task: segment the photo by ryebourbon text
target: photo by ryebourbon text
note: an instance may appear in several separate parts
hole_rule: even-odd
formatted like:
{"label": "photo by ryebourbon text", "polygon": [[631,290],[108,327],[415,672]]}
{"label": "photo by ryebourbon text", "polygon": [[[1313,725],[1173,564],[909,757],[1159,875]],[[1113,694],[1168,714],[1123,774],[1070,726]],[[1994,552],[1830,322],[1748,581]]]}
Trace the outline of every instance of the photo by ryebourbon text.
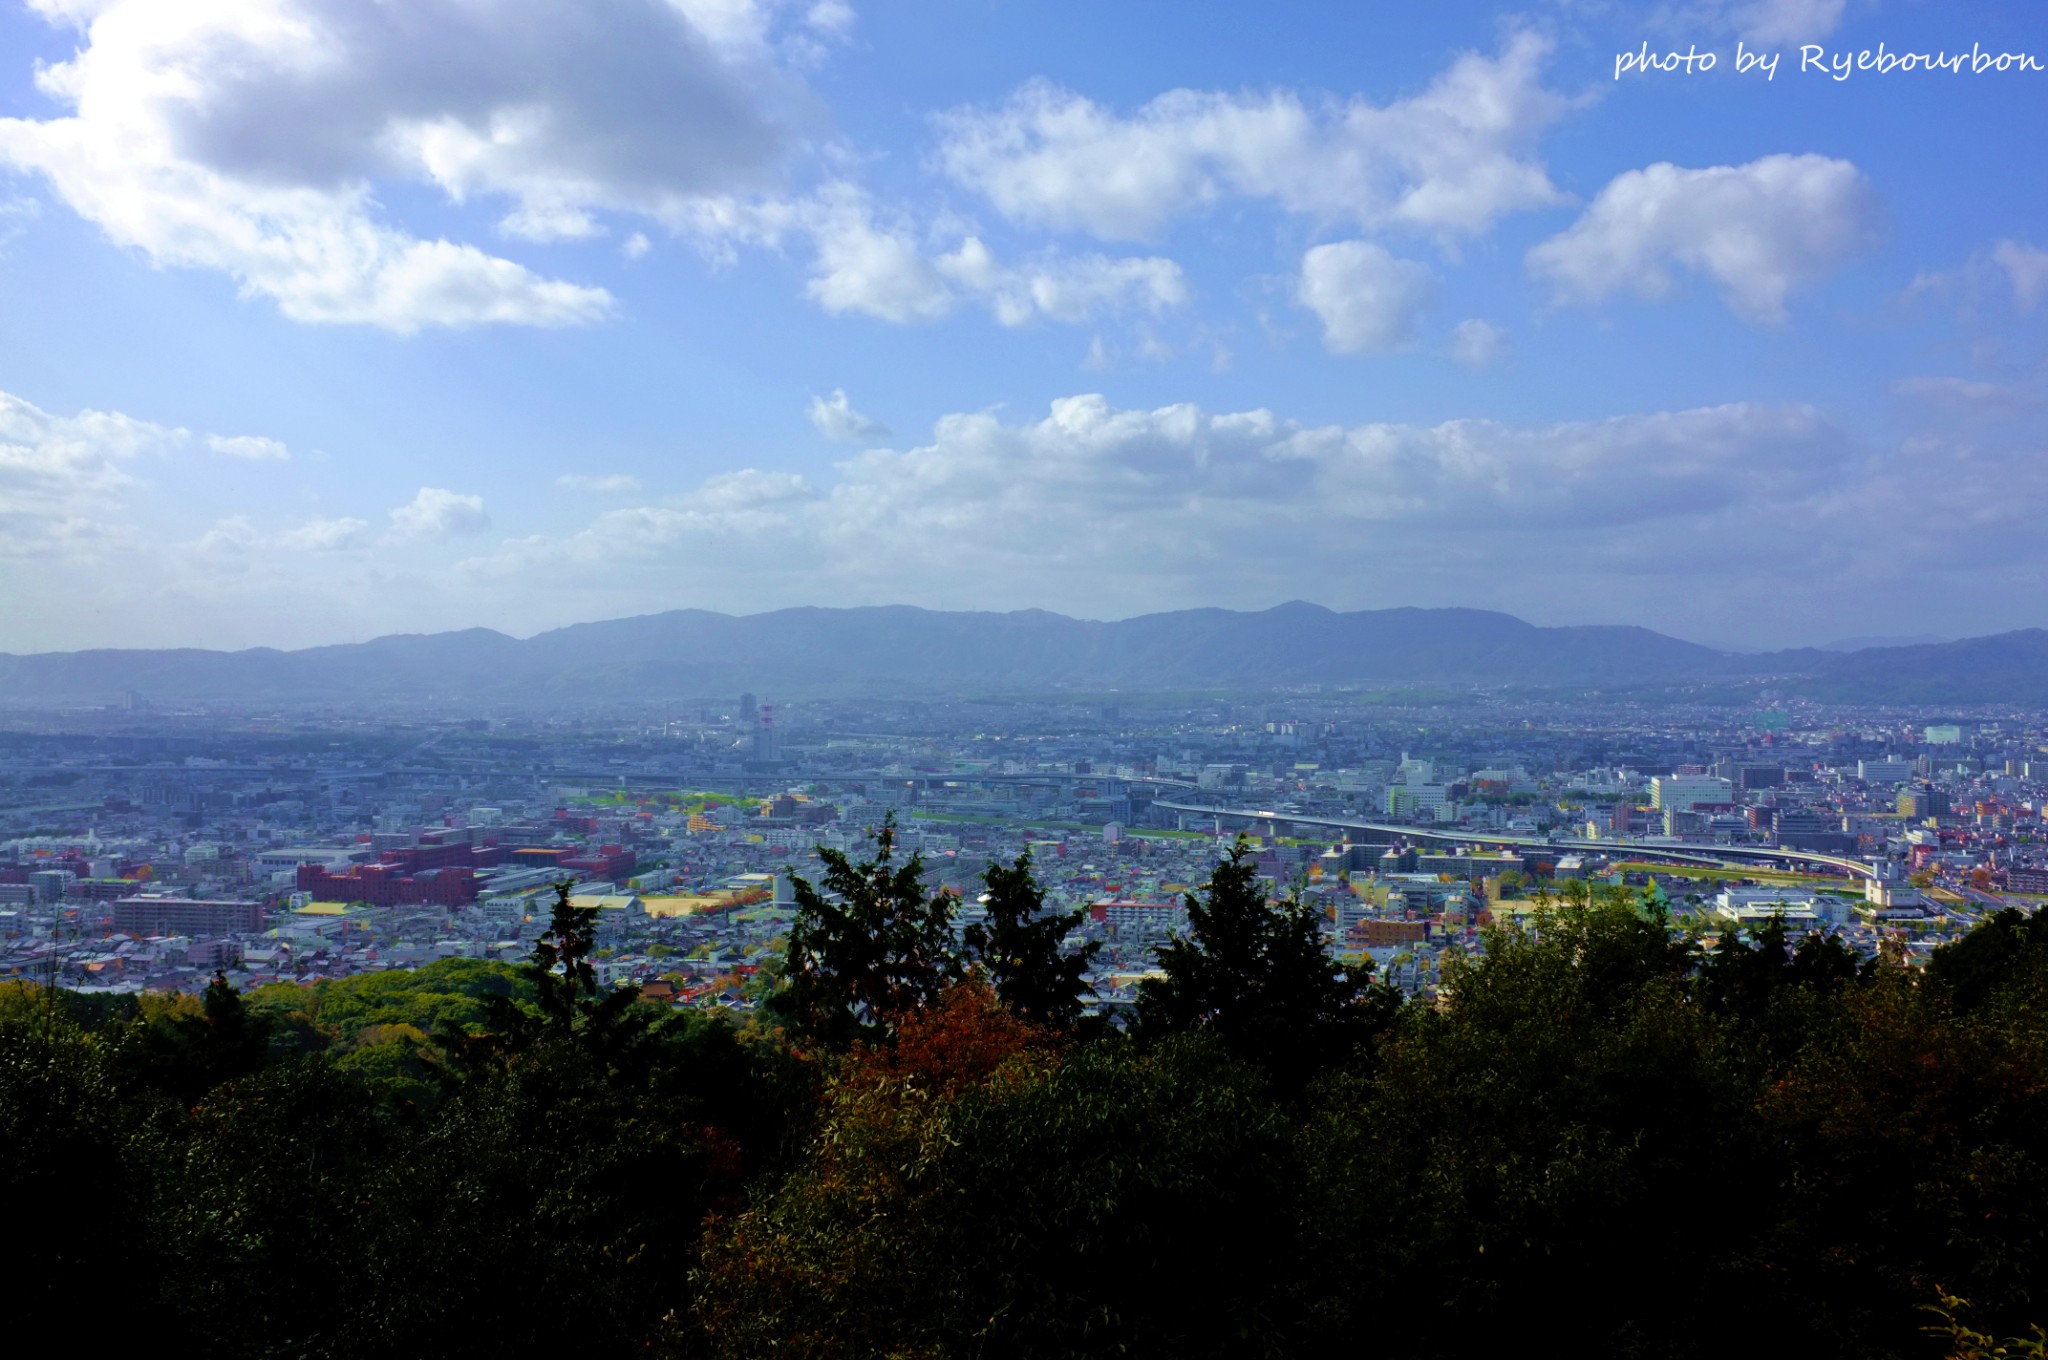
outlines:
{"label": "photo by ryebourbon text", "polygon": [[[1874,49],[1832,50],[1818,44],[1804,44],[1794,51],[1758,51],[1738,41],[1731,60],[1734,72],[1774,80],[1782,65],[1789,74],[1845,81],[1858,74],[1967,75],[2041,73],[2048,70],[2041,59],[2030,53],[1989,50],[1977,42],[1967,51],[1892,51],[1881,41]],[[1701,74],[1715,70],[1722,62],[1721,53],[1694,44],[1683,50],[1656,50],[1646,41],[1637,50],[1620,52],[1615,55],[1614,80],[1630,73]]]}

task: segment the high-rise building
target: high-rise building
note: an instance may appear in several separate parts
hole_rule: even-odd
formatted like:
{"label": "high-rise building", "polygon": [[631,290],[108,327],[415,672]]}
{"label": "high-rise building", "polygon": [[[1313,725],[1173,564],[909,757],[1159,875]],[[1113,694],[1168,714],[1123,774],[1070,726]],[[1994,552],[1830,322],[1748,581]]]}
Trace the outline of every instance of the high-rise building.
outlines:
{"label": "high-rise building", "polygon": [[1666,813],[1686,811],[1703,804],[1729,804],[1735,801],[1732,781],[1707,775],[1681,773],[1670,776],[1658,776],[1651,779],[1652,803],[1656,809]]}

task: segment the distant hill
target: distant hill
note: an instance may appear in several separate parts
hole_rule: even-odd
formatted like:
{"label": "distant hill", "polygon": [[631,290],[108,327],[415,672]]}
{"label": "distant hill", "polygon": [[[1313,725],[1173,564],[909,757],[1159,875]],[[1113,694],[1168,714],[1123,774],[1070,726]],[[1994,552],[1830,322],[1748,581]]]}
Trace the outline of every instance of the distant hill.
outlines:
{"label": "distant hill", "polygon": [[848,609],[798,608],[744,617],[693,609],[576,625],[519,640],[483,628],[290,651],[110,650],[0,657],[0,702],[12,704],[109,704],[130,690],[150,701],[301,704],[386,702],[575,704],[760,692],[784,695],[1258,687],[1297,684],[1468,684],[1600,688],[1764,677],[1826,697],[1923,702],[2048,702],[2048,635],[2037,630],[1955,643],[1832,654],[1815,649],[1759,654],[1725,652],[1631,626],[1539,627],[1502,613],[1464,609],[1397,609],[1343,613],[1298,601],[1255,613],[1203,608],[1098,623],[1045,612],[940,612],[902,606]]}
{"label": "distant hill", "polygon": [[2048,709],[2048,630],[2030,629],[1944,643],[1866,649],[1835,657],[1799,687],[1813,697],[1846,701],[1945,704],[2007,703]]}
{"label": "distant hill", "polygon": [[1845,638],[1817,645],[1816,650],[1828,652],[1850,652],[1882,648],[1895,648],[1925,645],[1944,644],[1955,639],[1938,635],[1889,635],[1885,636],[1861,636]]}

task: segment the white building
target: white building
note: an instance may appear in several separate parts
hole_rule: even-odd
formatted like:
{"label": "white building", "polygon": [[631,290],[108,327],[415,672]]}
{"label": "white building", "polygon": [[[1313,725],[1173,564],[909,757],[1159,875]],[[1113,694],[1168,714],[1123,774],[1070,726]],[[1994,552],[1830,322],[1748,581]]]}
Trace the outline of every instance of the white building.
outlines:
{"label": "white building", "polygon": [[1858,760],[1857,777],[1865,782],[1894,784],[1904,782],[1913,777],[1915,770],[1912,762],[1891,757],[1878,760]]}
{"label": "white building", "polygon": [[1760,926],[1775,916],[1783,915],[1789,928],[1795,931],[1809,930],[1824,922],[1839,921],[1845,913],[1845,906],[1839,899],[1819,896],[1793,887],[1731,886],[1722,890],[1714,899],[1716,912],[1724,921],[1745,926]]}
{"label": "white building", "polygon": [[1651,780],[1652,806],[1660,812],[1686,811],[1703,804],[1714,805],[1732,804],[1735,800],[1733,784],[1730,780],[1713,776],[1693,775],[1656,776]]}

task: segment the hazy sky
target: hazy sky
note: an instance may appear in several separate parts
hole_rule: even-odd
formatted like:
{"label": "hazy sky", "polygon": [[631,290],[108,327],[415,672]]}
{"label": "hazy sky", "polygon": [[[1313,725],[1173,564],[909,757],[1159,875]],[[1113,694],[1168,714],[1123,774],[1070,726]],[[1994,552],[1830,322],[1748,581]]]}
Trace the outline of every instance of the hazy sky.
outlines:
{"label": "hazy sky", "polygon": [[[1823,53],[2048,53],[2048,15],[2038,5],[1957,0],[1550,0],[1489,4],[743,0],[0,0],[0,650],[319,643],[482,624],[514,633],[659,609],[900,603],[1113,617],[1197,605],[1480,605],[1546,623],[1637,622],[1703,641],[1780,645],[1856,634],[1977,633],[2048,624],[2048,196],[2039,165],[2048,71],[1800,70],[1803,43]],[[1715,54],[1714,70],[1615,71],[1644,46]],[[1738,44],[1779,64],[1736,71]]]}

